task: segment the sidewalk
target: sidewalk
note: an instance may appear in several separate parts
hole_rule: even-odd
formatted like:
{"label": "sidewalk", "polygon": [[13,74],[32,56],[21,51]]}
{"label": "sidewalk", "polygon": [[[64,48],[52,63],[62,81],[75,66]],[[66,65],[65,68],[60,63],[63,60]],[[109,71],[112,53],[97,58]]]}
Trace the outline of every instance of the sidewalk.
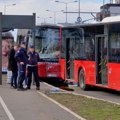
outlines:
{"label": "sidewalk", "polygon": [[[71,114],[64,110],[58,106],[41,95],[35,90],[35,85],[34,87],[33,85],[31,90],[23,91],[18,91],[14,89],[11,89],[8,84],[4,81],[3,80],[3,84],[4,85],[0,86],[0,95],[7,107],[12,115],[14,119],[8,119],[7,113],[5,113],[5,111],[2,107],[0,102],[0,120],[79,120]],[[47,84],[41,83],[41,88],[40,92],[44,92],[48,90],[51,90],[51,87],[46,85]]]}

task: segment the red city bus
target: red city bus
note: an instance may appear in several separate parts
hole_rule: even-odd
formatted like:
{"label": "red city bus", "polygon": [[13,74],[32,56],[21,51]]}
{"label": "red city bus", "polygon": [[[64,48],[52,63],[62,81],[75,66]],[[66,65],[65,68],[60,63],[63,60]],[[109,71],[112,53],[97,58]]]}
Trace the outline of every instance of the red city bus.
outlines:
{"label": "red city bus", "polygon": [[91,24],[87,24],[72,26],[64,27],[62,31],[62,39],[61,54],[59,62],[60,62],[61,66],[61,78],[65,80],[72,81],[78,83],[81,89],[85,90],[86,89],[90,86],[95,86],[112,89],[115,90],[120,91],[120,22],[112,22],[114,21],[109,22],[105,21],[105,22]]}
{"label": "red city bus", "polygon": [[[60,47],[61,27],[54,25],[49,25],[45,24],[45,25],[36,26],[35,33],[35,47],[37,52],[39,52],[40,58],[40,62],[38,64],[38,73],[40,78],[60,78],[60,66],[59,61],[60,51]],[[29,43],[30,45],[30,42]]]}

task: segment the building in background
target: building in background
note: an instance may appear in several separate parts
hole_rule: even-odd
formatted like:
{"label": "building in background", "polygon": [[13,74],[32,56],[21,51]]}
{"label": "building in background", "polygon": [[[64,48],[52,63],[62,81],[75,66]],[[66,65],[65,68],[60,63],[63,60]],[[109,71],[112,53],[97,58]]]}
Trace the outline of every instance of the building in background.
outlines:
{"label": "building in background", "polygon": [[115,3],[120,4],[120,0],[115,0]]}
{"label": "building in background", "polygon": [[100,11],[101,12],[97,13],[96,17],[97,15],[97,21],[102,21],[105,17],[116,16],[120,15],[120,0],[115,0],[114,3],[112,3],[106,4],[100,7]]}

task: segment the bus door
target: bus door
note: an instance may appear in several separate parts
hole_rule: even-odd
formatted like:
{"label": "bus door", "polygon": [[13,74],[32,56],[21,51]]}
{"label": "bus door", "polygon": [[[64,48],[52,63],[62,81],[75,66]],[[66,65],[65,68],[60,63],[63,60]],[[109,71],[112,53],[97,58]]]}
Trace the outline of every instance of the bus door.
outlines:
{"label": "bus door", "polygon": [[73,44],[73,38],[71,37],[67,38],[66,39],[66,79],[70,79],[73,80],[74,76],[74,60],[72,56],[73,54],[72,53],[74,48],[72,42]]}
{"label": "bus door", "polygon": [[105,35],[98,35],[96,36],[95,45],[95,53],[96,67],[96,84],[98,84],[107,85],[108,83],[108,37]]}

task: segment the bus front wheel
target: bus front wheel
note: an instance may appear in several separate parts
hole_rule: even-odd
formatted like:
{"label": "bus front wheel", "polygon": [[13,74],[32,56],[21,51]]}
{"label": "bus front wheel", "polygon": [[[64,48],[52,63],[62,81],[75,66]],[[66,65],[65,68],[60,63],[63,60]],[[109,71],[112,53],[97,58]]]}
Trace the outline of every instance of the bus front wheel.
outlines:
{"label": "bus front wheel", "polygon": [[86,82],[85,77],[84,70],[82,70],[84,69],[80,70],[79,75],[79,79],[78,83],[79,87],[83,90],[86,90],[87,88],[87,86],[85,82]]}

